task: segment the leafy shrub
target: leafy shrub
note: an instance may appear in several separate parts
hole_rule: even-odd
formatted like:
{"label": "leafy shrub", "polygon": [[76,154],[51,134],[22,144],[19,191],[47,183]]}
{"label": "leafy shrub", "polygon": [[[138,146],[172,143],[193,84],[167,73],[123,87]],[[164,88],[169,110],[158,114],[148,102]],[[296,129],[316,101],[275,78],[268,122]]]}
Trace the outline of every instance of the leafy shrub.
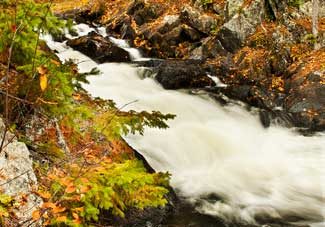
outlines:
{"label": "leafy shrub", "polygon": [[134,160],[121,163],[113,163],[109,159],[102,160],[101,164],[94,165],[87,167],[80,171],[80,166],[75,164],[69,168],[69,175],[57,169],[53,173],[49,175],[50,181],[50,191],[45,191],[38,193],[47,201],[43,204],[42,209],[35,212],[34,216],[39,217],[42,213],[46,213],[47,224],[57,225],[63,223],[70,226],[78,224],[85,224],[92,221],[98,221],[101,209],[109,210],[115,215],[123,217],[125,210],[129,207],[134,207],[141,209],[149,206],[152,207],[164,206],[167,202],[164,196],[169,191],[165,188],[168,184],[169,174],[148,174],[140,161]]}

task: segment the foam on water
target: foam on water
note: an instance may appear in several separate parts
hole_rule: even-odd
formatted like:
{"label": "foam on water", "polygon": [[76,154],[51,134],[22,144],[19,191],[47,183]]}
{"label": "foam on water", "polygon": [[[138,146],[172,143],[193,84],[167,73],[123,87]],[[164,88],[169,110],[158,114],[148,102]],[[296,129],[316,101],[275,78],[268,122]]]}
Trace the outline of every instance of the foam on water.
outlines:
{"label": "foam on water", "polygon": [[[314,223],[315,227],[325,226],[324,220],[325,212],[325,198],[324,194],[325,184],[325,134],[319,134],[312,137],[304,137],[288,129],[276,125],[266,129],[261,126],[258,117],[237,105],[220,106],[208,97],[190,95],[180,91],[173,91],[165,90],[151,78],[141,78],[138,74],[138,69],[130,65],[125,64],[107,63],[98,65],[87,57],[66,47],[64,44],[56,43],[48,39],[49,45],[59,51],[59,56],[62,60],[71,58],[78,60],[80,71],[87,71],[96,66],[101,70],[102,75],[89,78],[90,84],[83,86],[94,96],[112,99],[121,106],[135,100],[139,100],[124,109],[147,110],[158,110],[164,113],[172,113],[177,115],[176,119],[168,122],[170,126],[168,130],[147,129],[144,136],[132,135],[126,137],[127,141],[146,157],[151,166],[158,171],[167,171],[172,174],[171,185],[177,189],[178,193],[191,201],[199,204],[197,208],[200,212],[217,216],[230,220],[236,220],[254,223],[257,216],[266,215],[275,218],[284,218],[295,217],[304,218],[307,223]],[[205,199],[210,194],[217,195],[221,200]],[[129,48],[123,43],[119,43],[124,48]],[[122,42],[115,39],[115,43]]]}

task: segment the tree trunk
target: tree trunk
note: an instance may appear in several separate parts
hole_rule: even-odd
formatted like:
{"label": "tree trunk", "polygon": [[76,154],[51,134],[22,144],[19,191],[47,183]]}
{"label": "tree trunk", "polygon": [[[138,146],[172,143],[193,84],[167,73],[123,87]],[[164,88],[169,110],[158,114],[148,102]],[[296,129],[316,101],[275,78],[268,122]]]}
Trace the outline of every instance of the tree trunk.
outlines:
{"label": "tree trunk", "polygon": [[315,39],[314,48],[315,49],[319,49],[320,47],[318,43],[318,22],[319,6],[319,0],[313,0],[312,3],[312,33]]}

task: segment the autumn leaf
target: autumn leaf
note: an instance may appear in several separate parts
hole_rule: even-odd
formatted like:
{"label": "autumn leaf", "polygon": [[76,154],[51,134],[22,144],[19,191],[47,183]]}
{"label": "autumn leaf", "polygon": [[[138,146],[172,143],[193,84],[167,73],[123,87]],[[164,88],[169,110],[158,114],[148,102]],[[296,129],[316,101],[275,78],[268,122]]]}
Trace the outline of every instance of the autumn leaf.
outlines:
{"label": "autumn leaf", "polygon": [[72,184],[70,184],[70,186],[69,184],[65,190],[66,193],[72,193],[76,191],[76,187]]}
{"label": "autumn leaf", "polygon": [[77,207],[79,208],[74,208],[75,211],[82,212],[84,211],[84,207]]}
{"label": "autumn leaf", "polygon": [[67,217],[65,216],[61,216],[55,219],[57,220],[55,221],[59,222],[63,222],[67,221]]}
{"label": "autumn leaf", "polygon": [[55,214],[64,212],[66,209],[65,207],[55,206],[57,207],[53,208],[52,212]]}
{"label": "autumn leaf", "polygon": [[89,192],[88,191],[92,188],[89,186],[81,186],[80,188],[80,192],[83,193]]}
{"label": "autumn leaf", "polygon": [[43,91],[47,88],[47,84],[48,80],[46,74],[42,74],[41,76],[40,74],[40,86],[42,91]]}
{"label": "autumn leaf", "polygon": [[48,81],[47,77],[48,69],[46,67],[42,66],[38,67],[37,66],[37,70],[40,75],[40,86],[42,91],[44,91],[46,89],[47,85],[47,81]]}
{"label": "autumn leaf", "polygon": [[42,66],[38,66],[40,67],[37,67],[37,71],[40,75],[47,74],[48,71],[46,67]]}
{"label": "autumn leaf", "polygon": [[74,218],[73,222],[76,224],[81,224],[81,220],[78,214],[76,213],[72,213],[73,218]]}
{"label": "autumn leaf", "polygon": [[72,184],[72,180],[66,177],[64,177],[60,179],[60,184],[65,185],[63,186],[68,186]]}
{"label": "autumn leaf", "polygon": [[55,203],[50,202],[46,202],[42,204],[42,208],[52,208],[53,209],[57,207]]}
{"label": "autumn leaf", "polygon": [[39,210],[35,210],[34,212],[33,210],[32,217],[35,222],[36,221],[40,219],[41,215]]}
{"label": "autumn leaf", "polygon": [[51,194],[48,192],[46,192],[38,191],[37,194],[44,199],[48,199],[51,198]]}

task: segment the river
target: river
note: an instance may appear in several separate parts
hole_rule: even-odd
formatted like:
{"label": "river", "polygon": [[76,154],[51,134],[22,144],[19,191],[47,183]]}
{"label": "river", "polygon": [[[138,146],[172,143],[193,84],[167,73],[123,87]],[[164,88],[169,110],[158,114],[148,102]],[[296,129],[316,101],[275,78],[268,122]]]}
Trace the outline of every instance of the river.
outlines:
{"label": "river", "polygon": [[[206,94],[192,94],[187,91],[179,91],[165,90],[151,77],[143,77],[144,68],[124,63],[111,63],[97,64],[82,54],[69,48],[63,43],[53,42],[49,37],[45,37],[50,47],[57,50],[61,60],[74,59],[78,62],[80,71],[87,71],[96,66],[102,73],[98,76],[89,77],[90,84],[83,86],[91,95],[114,100],[120,106],[133,102],[124,109],[145,110],[158,110],[164,113],[171,113],[177,115],[176,119],[168,122],[170,128],[166,130],[147,129],[144,135],[129,135],[125,139],[146,158],[150,165],[157,171],[167,171],[172,174],[171,183],[178,195],[196,206],[196,210],[201,213],[218,217],[224,220],[254,224],[258,220],[265,218],[282,219],[293,221],[299,220],[299,224],[306,223],[316,227],[325,226],[325,134],[318,134],[308,137],[303,136],[290,129],[276,125],[266,128],[262,126],[257,115],[247,111],[241,104],[220,105]],[[136,49],[130,49],[124,41],[112,39],[115,43],[129,51],[134,60],[144,60]],[[81,35],[86,34],[92,29],[83,24],[76,27]]]}

